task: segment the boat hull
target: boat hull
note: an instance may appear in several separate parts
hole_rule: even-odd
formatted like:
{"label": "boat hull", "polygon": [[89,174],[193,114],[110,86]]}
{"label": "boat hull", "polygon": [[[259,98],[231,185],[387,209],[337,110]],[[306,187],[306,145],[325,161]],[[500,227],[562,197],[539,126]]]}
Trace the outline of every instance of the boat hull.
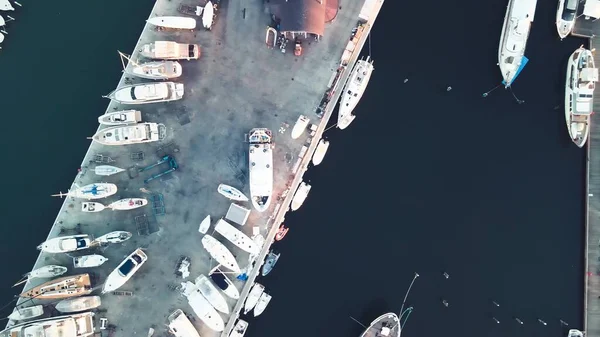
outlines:
{"label": "boat hull", "polygon": [[202,19],[203,27],[210,30],[212,27],[213,20],[214,14],[214,9],[213,5],[211,1],[208,1],[204,8],[202,15]]}
{"label": "boat hull", "polygon": [[132,75],[142,78],[154,80],[166,80],[178,78],[182,75],[182,68],[181,64],[175,61],[155,61],[151,62],[148,62],[137,65],[132,66],[128,72]]}
{"label": "boat hull", "polygon": [[107,207],[112,209],[115,210],[131,210],[145,206],[148,204],[148,200],[141,198],[125,198],[127,199],[122,199],[112,203],[107,206]]}
{"label": "boat hull", "polygon": [[227,222],[222,219],[219,219],[215,227],[215,231],[216,231],[239,248],[249,253],[254,254],[258,254],[258,247],[254,241],[249,237],[239,230]]}
{"label": "boat hull", "polygon": [[171,314],[168,318],[169,324],[168,323],[169,331],[176,337],[200,337],[199,333],[181,309],[177,309],[176,311]]}
{"label": "boat hull", "polygon": [[189,29],[191,30],[196,28],[196,20],[193,18],[173,16],[160,16],[158,17],[154,17],[147,20],[147,22],[153,25],[160,27],[171,29]]}
{"label": "boat hull", "polygon": [[141,267],[147,260],[148,256],[143,252],[140,247],[133,252],[120,264],[111,273],[107,278],[102,290],[102,293],[104,293],[116,290],[125,284]]}
{"label": "boat hull", "polygon": [[[56,317],[45,318],[18,324],[8,327],[0,332],[0,337],[16,337],[39,336],[48,336],[86,337],[94,334],[95,327],[94,322],[94,313],[90,312]],[[60,327],[72,327],[65,331]],[[38,330],[43,327],[42,331]],[[34,332],[36,334],[30,334]]]}
{"label": "boat hull", "polygon": [[203,234],[206,234],[211,224],[211,218],[209,214],[200,224],[199,228],[199,232]]}
{"label": "boat hull", "polygon": [[255,283],[250,292],[244,304],[244,314],[246,314],[255,307],[260,297],[264,291],[264,286],[258,283]]}
{"label": "boat hull", "polygon": [[200,292],[210,303],[215,309],[225,314],[229,314],[230,310],[225,299],[218,290],[205,275],[200,275],[195,281],[197,287]]}
{"label": "boat hull", "polygon": [[142,118],[141,117],[141,112],[137,110],[125,110],[121,111],[110,112],[97,118],[101,125],[113,126],[122,125],[135,124],[141,122]]}
{"label": "boat hull", "polygon": [[256,305],[255,306],[253,311],[254,317],[256,317],[262,314],[268,305],[272,298],[273,297],[265,292],[263,292]]}
{"label": "boat hull", "polygon": [[223,184],[219,184],[217,191],[222,195],[231,200],[240,201],[247,201],[249,200],[242,192],[235,188],[231,186]]}
{"label": "boat hull", "polygon": [[90,248],[91,240],[90,236],[86,234],[79,234],[81,235],[76,235],[57,237],[46,241],[38,246],[38,249],[44,252],[51,253],[64,253],[76,251]]}
{"label": "boat hull", "polygon": [[124,242],[128,240],[132,237],[132,233],[124,231],[113,231],[101,236],[94,240],[94,243],[106,244],[111,243],[113,244],[120,243]]}
{"label": "boat hull", "polygon": [[270,252],[267,256],[265,262],[263,266],[261,275],[263,276],[267,276],[273,269],[277,262],[280,256],[280,254],[276,254],[272,252]]}
{"label": "boat hull", "polygon": [[292,211],[295,211],[301,207],[311,189],[311,185],[308,184],[304,182],[302,182],[298,188],[294,196],[292,201],[291,206]]}
{"label": "boat hull", "polygon": [[348,80],[345,84],[340,101],[337,126],[341,129],[345,129],[354,119],[352,113],[363,95],[369,82],[374,69],[372,61],[368,56],[366,60],[359,60],[354,67]]}
{"label": "boat hull", "polygon": [[26,320],[37,317],[41,316],[44,312],[44,310],[43,305],[37,305],[35,306],[15,309],[8,317],[9,320],[13,320],[17,321]]}
{"label": "boat hull", "polygon": [[313,155],[312,160],[313,165],[316,166],[320,164],[322,162],[327,151],[329,146],[329,142],[325,140],[321,139]]}
{"label": "boat hull", "polygon": [[89,274],[81,274],[79,275],[69,276],[60,278],[46,282],[38,286],[24,292],[19,295],[20,297],[41,299],[60,299],[78,296],[87,295],[93,291],[90,279]]}
{"label": "boat hull", "polygon": [[91,138],[95,141],[103,145],[116,146],[138,144],[160,141],[166,137],[166,128],[164,124],[158,123],[140,123],[132,125],[109,127],[99,131]]}
{"label": "boat hull", "polygon": [[119,168],[114,166],[106,165],[99,165],[94,168],[95,174],[97,175],[106,176],[110,176],[125,171],[125,169]]}
{"label": "boat hull", "polygon": [[236,323],[234,327],[229,336],[230,337],[242,337],[244,336],[248,326],[248,324],[246,321],[239,319]]}
{"label": "boat hull", "polygon": [[63,274],[68,270],[67,268],[63,266],[53,265],[48,265],[34,270],[26,275],[30,278],[49,278],[59,276]]}
{"label": "boat hull", "polygon": [[218,286],[225,295],[235,300],[239,299],[240,295],[238,290],[230,279],[220,270],[218,266],[210,271],[209,275],[214,283]]}
{"label": "boat hull", "polygon": [[292,131],[291,135],[292,139],[296,139],[300,137],[303,134],[307,127],[309,123],[309,119],[305,116],[304,115],[300,115],[293,128]]}
{"label": "boat hull", "polygon": [[[556,24],[557,32],[561,40],[567,37],[573,30],[576,18],[576,14],[579,1],[577,0],[559,0],[558,5],[556,16]],[[574,4],[573,8],[565,8],[569,4]],[[568,4],[564,4],[567,2]],[[562,16],[565,15],[565,17]]]}
{"label": "boat hull", "polygon": [[209,253],[218,263],[234,272],[238,273],[242,272],[234,256],[223,244],[213,237],[207,234],[202,238],[202,245]]}
{"label": "boat hull", "polygon": [[82,212],[87,212],[92,213],[104,211],[105,207],[103,204],[97,202],[82,202],[81,207]]}
{"label": "boat hull", "polygon": [[74,268],[86,268],[97,267],[101,265],[107,261],[108,259],[101,255],[97,254],[93,254],[91,255],[87,255],[73,258],[73,262]]}
{"label": "boat hull", "polygon": [[273,183],[273,169],[272,134],[270,130],[263,128],[255,128],[250,131],[249,136],[250,143],[249,148],[249,174],[251,201],[254,208],[259,212],[265,212],[269,207],[272,199]]}
{"label": "boat hull", "polygon": [[79,312],[94,309],[101,305],[101,298],[98,296],[85,296],[83,297],[75,298],[71,299],[63,300],[56,304],[55,307],[59,312],[66,313]]}
{"label": "boat hull", "polygon": [[401,329],[399,319],[397,315],[393,313],[387,313],[375,319],[369,326],[359,337],[369,337],[380,336],[381,328],[385,328],[389,329],[388,334],[385,336],[392,337],[400,337]]}
{"label": "boat hull", "polygon": [[[565,91],[565,119],[568,132],[571,139],[579,148],[582,148],[586,143],[589,136],[589,125],[591,121],[591,116],[578,115],[578,121],[574,122],[575,116],[572,110],[576,110],[579,105],[577,99],[579,92],[571,89],[571,87],[575,88],[578,86],[579,74],[581,70],[578,65],[581,61],[581,58],[586,57],[590,59],[592,63],[592,68],[595,67],[593,56],[590,51],[583,48],[578,48],[569,58],[567,69]],[[593,98],[588,104],[592,104]]]}
{"label": "boat hull", "polygon": [[[147,104],[161,102],[167,102],[182,99],[184,94],[184,84],[172,82],[161,82],[159,83],[144,83],[132,85],[127,85],[119,88],[107,95],[108,98],[122,104]],[[139,97],[131,95],[131,92],[138,89],[145,92],[145,97]]]}

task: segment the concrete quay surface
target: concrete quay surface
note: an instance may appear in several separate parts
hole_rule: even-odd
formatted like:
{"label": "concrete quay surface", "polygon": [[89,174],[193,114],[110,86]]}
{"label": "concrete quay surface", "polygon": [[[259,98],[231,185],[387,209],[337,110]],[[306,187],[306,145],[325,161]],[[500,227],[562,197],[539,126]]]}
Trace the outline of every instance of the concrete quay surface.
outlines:
{"label": "concrete quay surface", "polygon": [[[339,69],[341,55],[357,23],[363,0],[344,3],[334,22],[327,25],[325,36],[318,42],[304,43],[304,55],[295,58],[290,50],[285,54],[266,48],[264,42],[265,30],[270,19],[263,4],[226,1],[220,4],[212,31],[158,31],[147,24],[132,55],[136,59],[140,46],[158,40],[201,44],[202,54],[199,60],[183,61],[183,76],[174,82],[185,83],[185,96],[180,101],[132,106],[110,102],[107,111],[141,109],[143,121],[162,123],[167,126],[167,138],[162,142],[125,146],[108,146],[92,143],[74,183],[81,186],[99,182],[115,183],[119,189],[116,195],[95,201],[105,204],[128,197],[156,198],[157,202],[132,211],[105,210],[98,213],[82,213],[80,199],[67,197],[47,238],[83,233],[96,237],[115,230],[133,232],[133,238],[121,244],[68,254],[40,254],[34,268],[50,264],[69,266],[68,275],[90,272],[93,276],[94,295],[98,294],[107,276],[126,256],[141,246],[150,259],[119,291],[130,291],[132,296],[105,294],[95,319],[108,319],[109,330],[99,330],[104,336],[147,334],[150,328],[155,329],[154,335],[167,335],[166,317],[177,309],[182,309],[190,318],[202,336],[215,336],[219,333],[208,329],[195,315],[184,297],[180,295],[179,286],[183,279],[174,272],[182,255],[191,258],[189,281],[217,265],[201,247],[198,227],[203,218],[210,214],[213,220],[224,217],[231,202],[218,194],[216,188],[221,183],[232,185],[248,195],[248,147],[246,136],[250,128],[261,127],[272,129],[274,136],[274,199],[269,210],[263,213],[252,211],[246,225],[240,228],[251,237],[256,226],[270,244],[298,185],[330,116],[343,84],[366,39],[367,33],[359,41],[347,69],[343,69],[334,85],[332,100],[321,120],[316,112],[335,72]],[[222,336],[227,335],[260,268],[258,262],[245,283],[231,277],[243,294],[238,303],[228,299],[232,314],[222,317],[227,324]],[[145,184],[144,179],[168,169],[165,164],[143,173],[137,169],[156,162],[165,155],[172,155],[179,164],[179,170]],[[114,165],[128,170],[113,176],[103,177],[94,174],[94,157],[99,154],[111,157]],[[73,269],[72,256],[99,253],[110,259],[100,267]],[[314,137],[305,132],[298,140],[290,139],[291,129],[300,114],[306,115],[318,128]],[[150,16],[178,15],[179,1],[158,0]],[[233,252],[242,268],[247,266],[248,255],[215,233],[210,232]],[[292,170],[304,145],[309,148],[296,175]],[[124,75],[118,86],[149,81]],[[52,303],[35,299],[18,301],[20,307]],[[48,280],[35,279],[26,283],[25,290]],[[269,248],[265,244],[258,261],[262,261]],[[372,21],[384,0],[378,0]]]}

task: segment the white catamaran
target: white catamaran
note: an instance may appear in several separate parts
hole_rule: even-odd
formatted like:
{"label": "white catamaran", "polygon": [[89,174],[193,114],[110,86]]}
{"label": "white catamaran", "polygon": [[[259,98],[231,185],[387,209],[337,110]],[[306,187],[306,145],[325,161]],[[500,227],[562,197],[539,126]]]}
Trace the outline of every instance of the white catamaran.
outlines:
{"label": "white catamaran", "polygon": [[141,116],[141,112],[137,110],[124,110],[120,111],[116,111],[107,113],[97,118],[99,122],[102,125],[114,126],[119,125],[135,124],[141,122],[142,120]]}
{"label": "white catamaran", "polygon": [[249,138],[249,171],[250,191],[252,203],[255,209],[260,212],[264,212],[269,207],[272,198],[273,180],[273,169],[272,134],[270,130],[263,128],[255,128],[250,131]]}
{"label": "white catamaran", "polygon": [[559,0],[556,17],[556,21],[557,31],[559,36],[561,40],[568,36],[571,32],[574,26],[576,18],[576,14],[579,2],[579,0]]}
{"label": "white catamaran", "polygon": [[565,89],[565,114],[566,122],[570,137],[577,146],[581,148],[586,142],[588,137],[591,118],[593,111],[593,97],[595,84],[598,80],[598,70],[595,66],[592,51],[580,47],[571,55],[568,62],[567,75]]}
{"label": "white catamaran", "polygon": [[184,94],[184,83],[166,82],[161,82],[159,83],[143,83],[123,86],[115,90],[104,97],[111,99],[122,104],[144,104],[160,102],[167,102],[181,99]]}
{"label": "white catamaran", "polygon": [[347,82],[346,83],[343,89],[338,114],[338,120],[337,124],[338,128],[343,129],[347,128],[355,118],[352,112],[360,100],[369,82],[372,73],[374,69],[373,62],[368,56],[365,60],[359,60],[354,67]]}
{"label": "white catamaran", "polygon": [[166,128],[164,124],[150,123],[139,123],[139,124],[109,127],[99,131],[91,138],[95,141],[104,145],[126,145],[146,143],[164,140],[166,136]]}

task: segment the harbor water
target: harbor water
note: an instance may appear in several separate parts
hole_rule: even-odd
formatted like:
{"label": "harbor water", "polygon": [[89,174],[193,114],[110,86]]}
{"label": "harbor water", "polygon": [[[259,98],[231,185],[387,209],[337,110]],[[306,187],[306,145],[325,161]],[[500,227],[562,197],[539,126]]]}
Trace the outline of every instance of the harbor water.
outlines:
{"label": "harbor water", "polygon": [[[570,37],[560,42],[554,24],[556,2],[539,2],[527,49],[530,61],[510,91],[499,88],[482,97],[502,80],[497,64],[497,51],[507,0],[466,1],[459,4],[435,0],[429,11],[417,2],[385,2],[365,52],[375,60],[375,70],[368,88],[355,113],[359,116],[347,130],[330,129],[324,136],[332,143],[322,164],[309,170],[305,177],[313,187],[302,208],[286,216],[287,236],[273,247],[282,254],[276,267],[262,282],[273,299],[263,315],[250,321],[248,336],[359,335],[365,324],[386,311],[399,311],[415,271],[419,274],[405,305],[414,307],[403,336],[458,334],[497,336],[564,336],[568,328],[582,328],[584,196],[585,153],[570,142],[564,120],[564,83],[567,57],[586,40]],[[113,89],[122,73],[117,50],[130,53],[154,3],[140,0],[121,2],[109,0],[100,3],[50,2],[25,3],[15,13],[0,53],[1,107],[5,121],[3,149],[3,234],[0,238],[0,251],[8,266],[0,283],[0,302],[9,303],[20,289],[10,287],[33,265],[38,253],[34,248],[45,239],[62,201],[48,196],[69,188],[97,126],[97,116],[103,113],[109,101],[100,97]],[[13,309],[9,304],[2,313],[5,317]],[[272,57],[293,57],[275,52]]]}

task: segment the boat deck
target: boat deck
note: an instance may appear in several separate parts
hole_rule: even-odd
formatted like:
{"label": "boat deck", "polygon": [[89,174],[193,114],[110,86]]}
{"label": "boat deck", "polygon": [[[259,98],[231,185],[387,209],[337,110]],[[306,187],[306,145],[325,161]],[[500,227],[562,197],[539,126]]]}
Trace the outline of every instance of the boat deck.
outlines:
{"label": "boat deck", "polygon": [[[126,242],[70,254],[40,254],[35,268],[50,264],[58,264],[70,267],[67,275],[88,272],[92,275],[93,295],[98,295],[107,276],[123,259],[137,248],[142,246],[149,259],[132,278],[116,292],[102,295],[102,305],[95,319],[106,318],[109,329],[101,332],[114,331],[123,336],[145,335],[153,327],[157,336],[166,335],[166,318],[177,309],[181,309],[190,317],[202,336],[215,336],[219,334],[207,328],[196,316],[179,290],[182,279],[177,273],[177,263],[183,255],[191,258],[189,281],[208,272],[215,264],[200,244],[202,236],[198,231],[199,223],[210,213],[214,223],[226,214],[231,202],[217,193],[217,186],[222,183],[236,187],[248,196],[248,152],[247,133],[254,127],[268,127],[274,134],[274,198],[269,210],[263,213],[252,211],[245,226],[240,228],[250,237],[256,226],[265,237],[272,226],[271,240],[284,213],[291,199],[279,197],[289,188],[295,189],[300,180],[294,173],[302,174],[319,139],[311,140],[308,131],[296,140],[291,139],[291,129],[300,114],[310,117],[311,123],[320,124],[317,136],[323,132],[326,120],[321,123],[317,110],[339,67],[341,57],[352,30],[357,24],[363,0],[356,0],[344,4],[333,23],[327,25],[325,35],[319,42],[305,41],[303,56],[293,57],[293,43],[289,43],[287,54],[266,47],[263,40],[270,18],[261,2],[226,2],[219,5],[216,21],[210,32],[201,28],[196,31],[160,31],[146,25],[133,54],[135,59],[141,45],[157,40],[169,40],[185,43],[199,43],[202,47],[202,55],[199,60],[183,61],[183,76],[174,82],[185,83],[185,95],[180,101],[132,106],[110,102],[107,112],[139,108],[144,122],[164,123],[167,129],[167,139],[157,142],[124,146],[106,146],[93,142],[74,181],[81,186],[96,182],[116,183],[120,191],[106,199],[95,200],[105,205],[123,198],[139,197],[149,199],[148,206],[128,211],[105,210],[97,213],[82,213],[80,199],[66,198],[48,238],[81,233],[99,236],[115,230],[131,231],[135,236]],[[94,175],[94,160],[100,154],[116,159],[111,164],[128,170],[108,177]],[[100,267],[73,270],[72,256],[98,253],[110,259]],[[177,170],[146,183],[147,178],[170,169],[167,163],[142,172],[137,169],[157,162],[166,155],[173,156],[179,165]],[[158,0],[152,12],[162,15],[177,15],[181,1]],[[217,234],[212,225],[209,232],[226,245],[237,258],[241,268],[246,268],[248,255]],[[299,171],[299,153],[310,140],[311,145]],[[120,85],[150,81],[123,76]],[[223,316],[228,330],[232,328],[237,312],[232,310],[233,319]],[[25,285],[26,290],[48,280],[35,279]],[[19,302],[26,306],[47,302],[35,299]],[[245,283],[232,277],[239,290]],[[243,302],[250,285],[241,290]],[[347,79],[347,71],[337,77]],[[350,62],[349,69],[356,60],[356,54]],[[237,303],[227,299],[231,308]],[[250,203],[240,203],[251,209]]]}

